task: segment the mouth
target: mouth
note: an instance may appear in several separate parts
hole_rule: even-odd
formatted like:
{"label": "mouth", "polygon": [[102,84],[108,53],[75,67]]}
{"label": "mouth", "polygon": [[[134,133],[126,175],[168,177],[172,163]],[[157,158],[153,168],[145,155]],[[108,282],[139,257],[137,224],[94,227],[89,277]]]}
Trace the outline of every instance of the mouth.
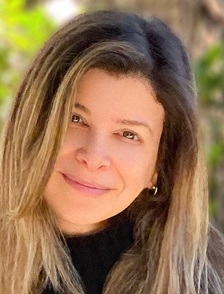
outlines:
{"label": "mouth", "polygon": [[113,189],[109,188],[111,187],[106,186],[96,183],[92,183],[77,179],[72,176],[68,174],[62,173],[62,175],[66,183],[71,186],[71,187],[77,191],[81,192],[85,194],[93,195],[94,196],[101,195]]}

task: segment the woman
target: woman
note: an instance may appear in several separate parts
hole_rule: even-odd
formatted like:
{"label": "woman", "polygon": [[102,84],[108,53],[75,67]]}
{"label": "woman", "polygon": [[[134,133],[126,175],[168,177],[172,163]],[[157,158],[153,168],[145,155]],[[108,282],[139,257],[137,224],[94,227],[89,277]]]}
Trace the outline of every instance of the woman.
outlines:
{"label": "woman", "polygon": [[195,92],[193,78],[186,53],[181,42],[168,27],[156,18],[146,19],[131,14],[109,11],[103,11],[79,16],[62,28],[46,43],[33,63],[22,84],[14,103],[2,141],[1,188],[1,252],[0,289],[2,294],[27,293],[159,293],[223,293],[224,289],[224,245],[222,237],[214,228],[208,225],[207,181],[199,141]]}

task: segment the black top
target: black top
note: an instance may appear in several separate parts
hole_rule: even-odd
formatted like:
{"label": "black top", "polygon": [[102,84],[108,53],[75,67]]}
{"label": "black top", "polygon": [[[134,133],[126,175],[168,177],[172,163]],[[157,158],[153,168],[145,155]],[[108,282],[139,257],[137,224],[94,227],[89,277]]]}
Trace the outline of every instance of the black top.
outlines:
{"label": "black top", "polygon": [[[89,235],[66,237],[66,241],[71,254],[73,264],[80,275],[87,294],[101,294],[107,276],[113,266],[123,253],[129,249],[133,243],[133,226],[127,219],[113,220],[107,228]],[[47,289],[42,293],[47,294],[51,294],[55,293],[53,290]]]}

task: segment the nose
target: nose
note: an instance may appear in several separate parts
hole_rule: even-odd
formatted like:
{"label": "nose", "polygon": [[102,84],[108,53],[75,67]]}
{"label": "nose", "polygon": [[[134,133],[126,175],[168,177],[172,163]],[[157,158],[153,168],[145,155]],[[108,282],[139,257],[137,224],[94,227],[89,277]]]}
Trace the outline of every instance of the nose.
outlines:
{"label": "nose", "polygon": [[79,162],[85,165],[91,171],[93,171],[101,169],[105,169],[109,168],[111,164],[110,157],[108,152],[108,148],[106,146],[106,140],[105,140],[101,138],[90,136],[87,141],[86,139],[84,144],[77,149],[76,153],[76,157]]}

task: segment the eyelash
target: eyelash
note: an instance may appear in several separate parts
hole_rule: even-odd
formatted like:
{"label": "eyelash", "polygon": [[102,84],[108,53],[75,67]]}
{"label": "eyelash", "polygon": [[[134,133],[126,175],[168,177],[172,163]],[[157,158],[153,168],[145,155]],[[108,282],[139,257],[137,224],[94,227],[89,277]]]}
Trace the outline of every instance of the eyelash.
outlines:
{"label": "eyelash", "polygon": [[[75,124],[79,123],[84,124],[84,120],[83,119],[80,115],[76,114],[72,114],[71,118],[71,122]],[[76,117],[82,121],[76,121],[75,122],[74,117]]]}
{"label": "eyelash", "polygon": [[[122,131],[122,137],[128,140],[133,141],[141,141],[141,139],[138,134],[132,131],[126,130],[124,131]],[[71,118],[71,122],[75,124],[80,124],[87,125],[84,121],[82,117],[83,116],[79,116],[81,115],[74,113],[76,114],[72,114]],[[75,118],[79,120],[77,121],[75,121]]]}
{"label": "eyelash", "polygon": [[[126,139],[133,141],[140,141],[140,138],[135,132],[131,131],[123,131],[122,134],[122,136]],[[130,136],[133,138],[128,138],[128,136]],[[125,135],[126,132],[127,138]]]}

